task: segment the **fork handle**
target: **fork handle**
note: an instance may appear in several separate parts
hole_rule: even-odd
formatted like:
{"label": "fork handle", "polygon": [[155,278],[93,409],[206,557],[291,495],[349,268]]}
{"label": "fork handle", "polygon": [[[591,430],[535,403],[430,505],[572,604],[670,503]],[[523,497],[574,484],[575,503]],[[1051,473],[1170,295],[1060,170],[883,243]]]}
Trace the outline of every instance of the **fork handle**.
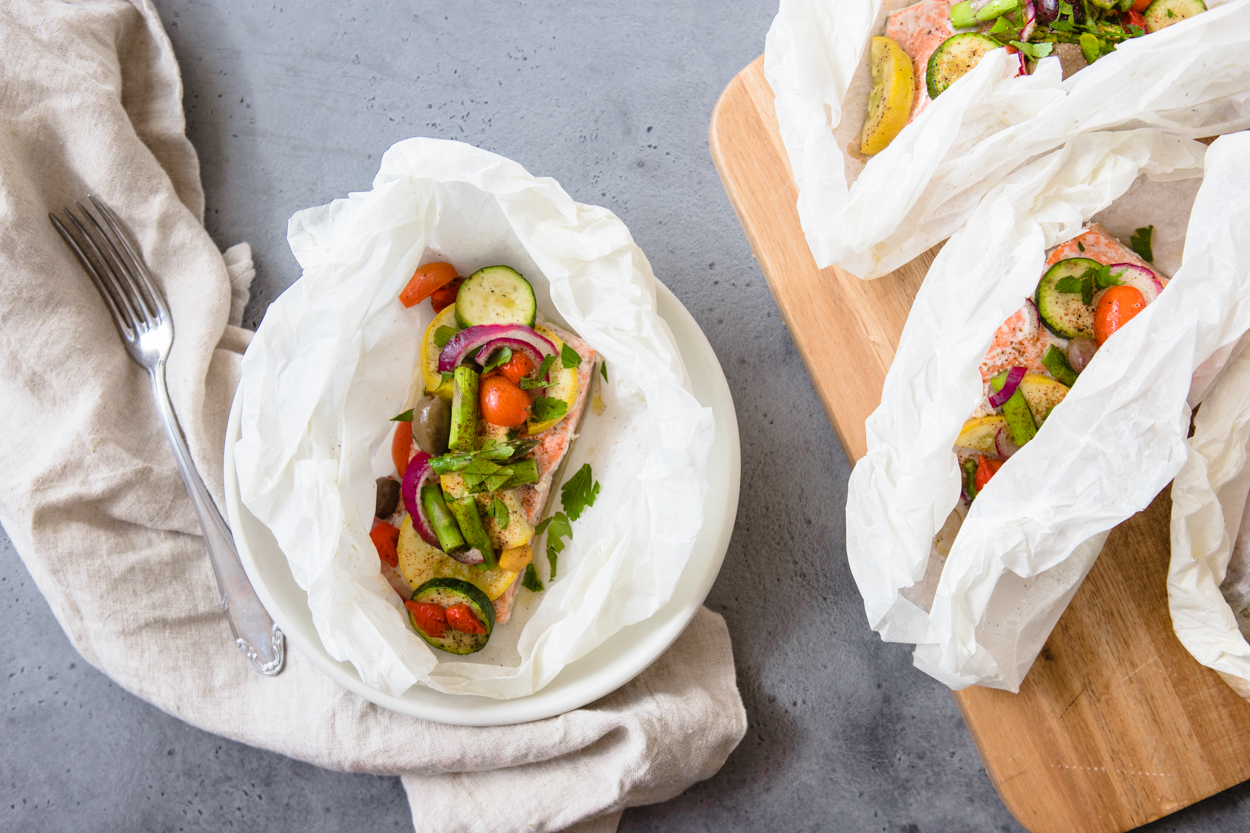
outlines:
{"label": "fork handle", "polygon": [[263,607],[243,568],[229,528],[196,469],[170,400],[165,380],[165,362],[161,361],[149,371],[159,416],[202,530],[204,539],[222,598],[222,605],[237,645],[261,674],[272,676],[280,672],[284,663],[284,635]]}

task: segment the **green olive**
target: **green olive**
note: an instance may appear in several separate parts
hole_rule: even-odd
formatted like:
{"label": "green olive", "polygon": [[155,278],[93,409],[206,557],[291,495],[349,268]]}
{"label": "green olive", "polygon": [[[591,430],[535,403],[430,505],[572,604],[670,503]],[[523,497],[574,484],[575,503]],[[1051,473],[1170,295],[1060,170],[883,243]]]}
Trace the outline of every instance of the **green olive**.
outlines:
{"label": "green olive", "polygon": [[426,395],[420,399],[414,408],[412,426],[413,437],[422,451],[434,456],[438,456],[447,453],[450,434],[451,420],[450,405],[447,401],[436,395]]}

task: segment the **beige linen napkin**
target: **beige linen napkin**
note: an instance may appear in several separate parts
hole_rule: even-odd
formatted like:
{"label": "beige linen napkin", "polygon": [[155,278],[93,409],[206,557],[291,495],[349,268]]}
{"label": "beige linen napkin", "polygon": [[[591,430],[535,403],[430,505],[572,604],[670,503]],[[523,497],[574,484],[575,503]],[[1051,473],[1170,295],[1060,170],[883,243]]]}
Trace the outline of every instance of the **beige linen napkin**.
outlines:
{"label": "beige linen napkin", "polygon": [[253,271],[246,245],[220,254],[202,226],[204,203],[195,151],[185,137],[181,83],[174,55],[156,14],[147,0],[66,3],[30,0],[0,5],[0,225],[0,311],[0,521],[77,651],[127,690],[202,729],[329,768],[402,775],[417,830],[614,831],[623,807],[665,800],[717,771],[745,732],[745,714],[737,689],[724,619],[703,609],[675,645],[639,678],[594,704],[563,716],[520,726],[483,729],[430,724],[388,712],[338,687],[294,651],[278,678],[260,677],[234,647],[199,530],[152,404],[146,374],[128,359],[97,293],[47,220],[47,213],[88,193],[103,197],[132,229],[171,307],[177,332],[167,374],[174,404],[200,470],[220,503],[225,420],[249,333],[238,327]]}

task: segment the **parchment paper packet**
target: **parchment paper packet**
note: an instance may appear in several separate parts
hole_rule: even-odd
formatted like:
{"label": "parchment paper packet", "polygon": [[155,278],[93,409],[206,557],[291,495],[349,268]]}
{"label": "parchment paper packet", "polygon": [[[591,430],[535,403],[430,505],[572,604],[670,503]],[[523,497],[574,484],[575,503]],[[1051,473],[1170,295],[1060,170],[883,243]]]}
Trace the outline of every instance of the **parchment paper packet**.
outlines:
{"label": "parchment paper packet", "polygon": [[1011,171],[1083,133],[1150,126],[1192,139],[1250,128],[1250,0],[1208,3],[1210,10],[1148,36],[1129,41],[1064,82],[1058,58],[1043,58],[1033,75],[1005,79],[1006,51],[997,49],[929,105],[884,151],[867,160],[857,153],[870,84],[867,56],[869,39],[883,31],[886,13],[911,4],[902,0],[783,0],[766,40],[765,73],[775,94],[778,123],[798,189],[797,207],[806,238],[820,268],[835,264],[865,279],[884,276],[949,236],[964,224],[983,196]]}
{"label": "parchment paper packet", "polygon": [[[243,501],[273,532],[307,598],[319,636],[332,657],[352,662],[367,683],[396,696],[418,682],[443,691],[507,699],[537,692],[563,668],[625,626],[643,620],[667,603],[685,566],[702,521],[714,424],[710,410],[696,402],[669,328],[657,314],[653,270],[621,221],[605,209],[576,203],[552,179],[533,177],[515,162],[461,143],[419,138],[397,143],[385,153],[372,190],[299,212],[290,219],[288,239],[304,275],[271,305],[243,360],[241,440],[233,447]],[[540,597],[522,590],[511,620],[496,631],[486,649],[465,659],[434,652],[409,629],[400,599],[381,576],[378,555],[368,535],[376,502],[371,456],[390,434],[389,418],[403,410],[418,357],[418,340],[433,315],[425,304],[405,310],[396,298],[420,263],[448,259],[465,275],[486,265],[509,264],[534,285],[540,312],[576,332],[606,358],[610,382],[600,384],[605,411],[586,417],[567,472],[589,462],[601,489],[596,501],[573,525],[573,536],[560,556],[558,577]]]}
{"label": "parchment paper packet", "polygon": [[[1250,592],[1250,513],[1246,513],[1250,482],[1250,339],[1243,338],[1233,359],[1212,386],[1195,416],[1193,436],[1187,440],[1188,457],[1172,483],[1171,559],[1168,580],[1169,607],[1176,636],[1196,660],[1213,669],[1241,696],[1250,700]],[[1211,260],[1216,269],[1235,263],[1244,273],[1248,257],[1237,249],[1250,239],[1250,211],[1243,206],[1240,213],[1228,216],[1211,242]],[[1244,188],[1250,185],[1250,174],[1243,174],[1240,183],[1229,183]]]}
{"label": "parchment paper packet", "polygon": [[[886,640],[916,643],[915,665],[955,689],[974,683],[1016,691],[1052,628],[1096,558],[1110,528],[1144,508],[1178,471],[1186,458],[1190,384],[1196,368],[1250,328],[1250,250],[1236,248],[1241,214],[1250,211],[1250,137],[1243,133],[1220,138],[1205,153],[1201,143],[1146,129],[1076,136],[1063,148],[1018,170],[993,189],[937,256],[915,300],[884,386],[881,405],[866,422],[868,450],[852,472],[847,508],[847,553],[872,627]],[[961,526],[947,523],[960,496],[960,472],[951,446],[984,391],[978,369],[996,329],[1036,289],[1047,249],[1076,235],[1084,222],[1125,194],[1137,176],[1181,180],[1202,176],[1206,171],[1189,216],[1182,264],[1161,296],[1106,343],[1032,440],[1013,456],[975,500]]]}

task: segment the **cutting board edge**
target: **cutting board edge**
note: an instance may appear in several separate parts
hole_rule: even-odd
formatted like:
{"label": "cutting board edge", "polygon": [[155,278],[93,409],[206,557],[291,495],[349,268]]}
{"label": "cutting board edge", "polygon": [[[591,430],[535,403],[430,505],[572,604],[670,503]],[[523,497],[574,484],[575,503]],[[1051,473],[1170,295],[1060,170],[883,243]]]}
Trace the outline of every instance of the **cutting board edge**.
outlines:
{"label": "cutting board edge", "polygon": [[[745,210],[737,193],[726,188],[726,194],[747,240],[748,244],[772,295],[788,334],[794,333],[794,326],[788,306],[778,303],[778,290],[770,273],[762,268],[760,246],[755,233],[754,224]],[[762,65],[764,58],[763,54],[735,76],[719,96],[709,121],[708,140],[710,156],[723,184],[731,170],[723,155],[718,137],[718,131],[723,104],[736,86],[745,86],[744,75],[758,65]],[[862,444],[846,434],[823,397],[818,397],[827,419],[835,434],[849,465],[853,468],[858,459],[852,449]],[[791,339],[811,381],[813,377],[813,359],[804,345]]]}

